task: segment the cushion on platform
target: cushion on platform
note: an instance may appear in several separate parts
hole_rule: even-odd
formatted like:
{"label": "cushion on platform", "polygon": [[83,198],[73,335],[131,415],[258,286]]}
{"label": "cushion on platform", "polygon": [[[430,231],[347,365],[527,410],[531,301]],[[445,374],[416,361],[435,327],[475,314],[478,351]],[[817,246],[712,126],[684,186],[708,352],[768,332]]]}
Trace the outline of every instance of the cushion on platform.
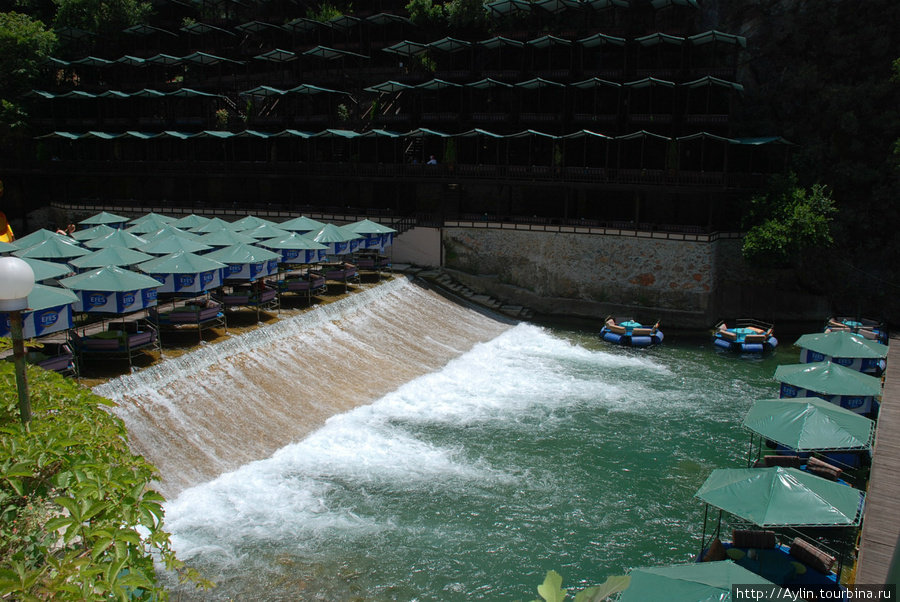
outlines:
{"label": "cushion on platform", "polygon": [[727,557],[727,553],[724,546],[719,538],[715,538],[712,542],[707,552],[703,558],[703,562],[708,562],[725,560]]}
{"label": "cushion on platform", "polygon": [[735,547],[761,549],[774,549],[776,546],[776,535],[774,531],[760,530],[741,530],[735,529],[733,532],[732,542]]}
{"label": "cushion on platform", "polygon": [[789,554],[805,565],[818,571],[824,574],[830,573],[833,566],[836,561],[835,557],[820,549],[808,542],[797,537],[791,545]]}

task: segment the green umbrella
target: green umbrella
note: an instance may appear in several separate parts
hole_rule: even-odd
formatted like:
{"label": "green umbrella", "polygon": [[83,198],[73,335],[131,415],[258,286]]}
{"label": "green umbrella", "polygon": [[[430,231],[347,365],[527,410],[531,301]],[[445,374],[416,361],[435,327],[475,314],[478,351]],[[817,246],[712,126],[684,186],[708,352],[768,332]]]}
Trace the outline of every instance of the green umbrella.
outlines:
{"label": "green umbrella", "polygon": [[393,233],[397,232],[396,230],[373,221],[366,219],[342,226],[346,229],[357,234],[378,234]]}
{"label": "green umbrella", "polygon": [[755,401],[741,425],[767,439],[800,452],[815,451],[836,451],[870,449],[874,435],[874,421],[819,398],[801,398],[797,399],[765,399]]}
{"label": "green umbrella", "polygon": [[228,230],[235,231],[234,224],[217,217],[211,219],[201,226],[191,228],[191,232],[197,234],[205,234],[217,232],[223,230]]}
{"label": "green umbrella", "polygon": [[27,298],[28,307],[28,311],[33,312],[76,302],[78,298],[76,294],[67,289],[54,286],[48,286],[36,284],[34,288]]}
{"label": "green umbrella", "polygon": [[84,225],[117,224],[120,224],[128,222],[129,218],[106,212],[102,212],[80,221],[79,224]]}
{"label": "green umbrella", "polygon": [[78,241],[86,241],[103,237],[116,231],[117,230],[105,224],[101,224],[88,229],[76,231],[71,234],[72,238]]}
{"label": "green umbrella", "polygon": [[280,255],[271,251],[247,244],[241,243],[230,247],[226,247],[209,253],[205,256],[227,264],[238,264],[262,262],[280,258]]}
{"label": "green umbrella", "polygon": [[194,253],[211,249],[212,246],[197,242],[196,238],[191,239],[178,235],[173,235],[166,237],[156,239],[140,248],[141,251],[154,255],[167,255],[182,250]]}
{"label": "green umbrella", "polygon": [[90,254],[71,260],[70,265],[80,269],[91,269],[109,266],[131,266],[152,259],[152,256],[134,249],[122,247],[106,247],[98,250]]}
{"label": "green umbrella", "polygon": [[304,216],[301,216],[279,224],[278,227],[282,229],[294,232],[310,232],[320,230],[325,224],[323,223]]}
{"label": "green umbrella", "polygon": [[218,248],[226,247],[241,243],[253,244],[257,239],[239,232],[234,231],[230,229],[222,229],[224,230],[213,231],[198,237],[197,242]]}
{"label": "green umbrella", "polygon": [[61,280],[60,284],[71,290],[80,291],[129,292],[139,289],[159,287],[159,282],[152,277],[119,267],[113,266],[108,266]]}
{"label": "green umbrella", "polygon": [[203,226],[211,219],[194,214],[189,215],[171,222],[171,226],[186,230],[191,230]]}
{"label": "green umbrella", "polygon": [[141,271],[150,274],[187,274],[204,272],[224,268],[226,264],[212,259],[182,250],[144,262],[137,266]]}
{"label": "green umbrella", "polygon": [[630,582],[619,598],[619,602],[644,602],[654,600],[664,600],[668,602],[702,602],[725,601],[732,600],[731,593],[733,584],[745,584],[766,587],[767,592],[779,589],[776,585],[754,573],[729,560],[715,562],[708,562],[659,567],[634,569],[630,574]]}
{"label": "green umbrella", "polygon": [[0,241],[0,254],[5,253],[10,253],[18,248],[17,246],[11,243]]}
{"label": "green umbrella", "polygon": [[887,356],[888,347],[875,341],[871,341],[847,331],[835,331],[826,333],[814,333],[801,336],[795,344],[799,347],[828,356],[835,358],[857,358],[882,359]]}
{"label": "green umbrella", "polygon": [[36,282],[40,282],[44,280],[53,279],[72,274],[73,270],[70,266],[64,263],[46,261],[24,257],[23,260],[30,265],[34,273]]}
{"label": "green umbrella", "polygon": [[130,233],[122,230],[114,230],[114,231],[100,238],[87,241],[84,245],[91,249],[99,249],[113,247],[132,249],[136,249],[144,245],[148,242],[145,238]]}
{"label": "green umbrella", "polygon": [[41,229],[17,239],[12,243],[16,248],[21,250],[53,238],[60,239],[72,243],[73,239],[69,237],[55,233],[45,229]]}
{"label": "green umbrella", "polygon": [[251,229],[266,224],[273,226],[278,226],[275,222],[250,215],[249,215],[233,223],[233,226],[236,231],[242,231]]}
{"label": "green umbrella", "polygon": [[253,228],[245,230],[241,230],[241,234],[252,237],[255,240],[269,239],[288,235],[290,232],[275,225],[266,224],[262,224]]}
{"label": "green umbrella", "polygon": [[173,226],[170,224],[166,224],[163,228],[153,233],[149,233],[142,237],[149,242],[154,242],[174,236],[178,236],[185,239],[196,240],[200,235],[192,233],[184,229]]}
{"label": "green umbrella", "polygon": [[834,527],[859,526],[862,516],[864,493],[846,485],[840,484],[794,468],[773,467],[769,468],[715,469],[695,495],[710,505],[762,527]]}
{"label": "green umbrella", "polygon": [[328,249],[326,245],[317,242],[296,232],[291,233],[266,240],[259,241],[255,244],[271,249],[312,250]]}
{"label": "green umbrella", "polygon": [[168,223],[175,221],[175,218],[151,212],[134,219],[128,223],[132,226],[139,226],[148,225],[152,226],[159,225],[155,230],[146,230],[143,232],[150,232],[158,230]]}
{"label": "green umbrella", "polygon": [[775,380],[796,387],[827,395],[866,396],[881,396],[881,379],[868,375],[852,369],[841,366],[830,361],[812,363],[785,365],[778,366],[775,373]]}
{"label": "green umbrella", "polygon": [[65,260],[89,254],[90,251],[81,247],[72,239],[60,238],[49,238],[37,244],[13,252],[13,255],[23,258],[30,258],[52,260]]}

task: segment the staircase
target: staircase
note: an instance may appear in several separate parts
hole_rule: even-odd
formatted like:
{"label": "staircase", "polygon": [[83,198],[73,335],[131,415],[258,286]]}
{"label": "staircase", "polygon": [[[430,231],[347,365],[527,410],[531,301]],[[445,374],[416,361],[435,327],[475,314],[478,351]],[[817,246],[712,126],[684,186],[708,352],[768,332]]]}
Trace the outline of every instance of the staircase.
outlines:
{"label": "staircase", "polygon": [[437,271],[419,271],[414,275],[426,279],[431,283],[447,291],[468,301],[491,310],[496,311],[517,320],[531,320],[534,316],[533,310],[519,305],[506,304],[488,295],[476,293],[447,274]]}

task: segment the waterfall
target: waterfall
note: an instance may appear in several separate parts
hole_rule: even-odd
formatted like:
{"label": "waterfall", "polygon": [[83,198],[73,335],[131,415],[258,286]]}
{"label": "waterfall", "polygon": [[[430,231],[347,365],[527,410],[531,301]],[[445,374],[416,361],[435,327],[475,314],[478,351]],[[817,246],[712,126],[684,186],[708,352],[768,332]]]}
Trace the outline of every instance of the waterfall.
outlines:
{"label": "waterfall", "polygon": [[252,461],[265,459],[284,445],[299,440],[324,424],[331,416],[374,401],[412,379],[434,371],[479,343],[493,338],[511,327],[508,322],[459,305],[408,279],[402,278],[359,292],[347,298],[160,363],[134,374],[126,375],[95,387],[93,392],[117,402],[114,411],[128,426],[132,448],[160,468],[159,490],[168,497]]}

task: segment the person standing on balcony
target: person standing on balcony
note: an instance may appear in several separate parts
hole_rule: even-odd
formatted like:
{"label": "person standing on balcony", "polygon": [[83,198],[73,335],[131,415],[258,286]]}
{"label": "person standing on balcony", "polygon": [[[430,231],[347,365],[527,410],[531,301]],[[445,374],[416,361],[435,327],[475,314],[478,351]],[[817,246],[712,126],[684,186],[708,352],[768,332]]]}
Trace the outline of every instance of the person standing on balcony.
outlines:
{"label": "person standing on balcony", "polygon": [[438,163],[434,155],[431,155],[429,160],[427,163],[427,165],[437,165]]}

